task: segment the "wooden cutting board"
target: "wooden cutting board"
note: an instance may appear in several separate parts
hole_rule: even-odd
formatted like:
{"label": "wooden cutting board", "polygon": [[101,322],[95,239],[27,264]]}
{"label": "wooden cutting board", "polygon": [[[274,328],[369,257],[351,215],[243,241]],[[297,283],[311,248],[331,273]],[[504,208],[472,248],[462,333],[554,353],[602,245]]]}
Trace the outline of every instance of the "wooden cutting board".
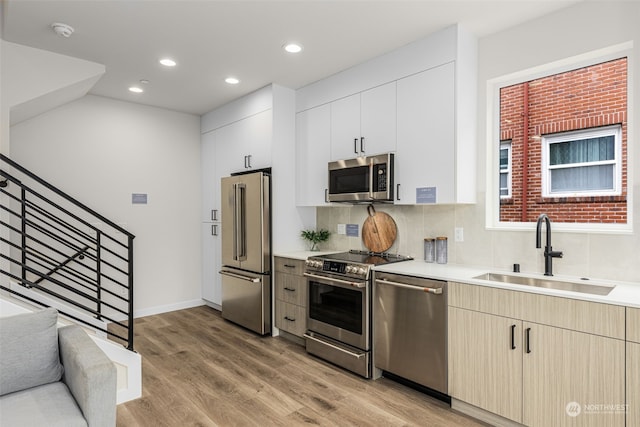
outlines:
{"label": "wooden cutting board", "polygon": [[376,212],[372,204],[367,207],[368,216],[363,225],[362,232],[362,239],[364,244],[370,251],[377,252],[386,252],[394,243],[397,236],[397,227],[395,222],[391,216],[383,212]]}

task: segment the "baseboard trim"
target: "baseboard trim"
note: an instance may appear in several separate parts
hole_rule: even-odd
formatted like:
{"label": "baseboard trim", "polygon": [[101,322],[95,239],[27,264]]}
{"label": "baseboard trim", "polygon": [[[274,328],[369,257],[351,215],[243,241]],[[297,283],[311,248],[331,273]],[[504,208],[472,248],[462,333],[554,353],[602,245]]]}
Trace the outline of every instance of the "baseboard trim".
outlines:
{"label": "baseboard trim", "polygon": [[496,427],[523,427],[523,425],[514,421],[507,419],[496,414],[491,413],[485,410],[454,398],[451,398],[451,407],[452,409],[467,415]]}
{"label": "baseboard trim", "polygon": [[134,318],[144,317],[154,315],[185,309],[196,307],[200,306],[205,305],[205,301],[201,299],[195,299],[197,300],[184,301],[172,304],[165,305],[152,307],[147,308],[139,310],[134,310]]}

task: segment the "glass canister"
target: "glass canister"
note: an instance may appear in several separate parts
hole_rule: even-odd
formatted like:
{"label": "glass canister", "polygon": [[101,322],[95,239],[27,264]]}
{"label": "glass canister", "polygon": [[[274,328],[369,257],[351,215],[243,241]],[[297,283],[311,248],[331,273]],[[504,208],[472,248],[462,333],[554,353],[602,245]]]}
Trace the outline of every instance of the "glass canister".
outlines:
{"label": "glass canister", "polygon": [[435,239],[431,238],[425,238],[424,241],[424,261],[427,262],[435,262],[435,255],[436,251],[435,246]]}
{"label": "glass canister", "polygon": [[440,264],[446,264],[448,259],[448,254],[447,256],[448,248],[448,241],[447,237],[436,237],[436,262]]}

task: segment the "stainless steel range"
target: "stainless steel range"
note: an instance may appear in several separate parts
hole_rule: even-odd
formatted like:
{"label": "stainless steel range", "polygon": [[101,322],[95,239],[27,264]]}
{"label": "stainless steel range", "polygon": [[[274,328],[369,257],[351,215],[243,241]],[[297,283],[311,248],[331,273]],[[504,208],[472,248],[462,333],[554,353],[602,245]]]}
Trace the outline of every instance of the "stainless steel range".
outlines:
{"label": "stainless steel range", "polygon": [[304,274],[307,278],[308,293],[307,330],[305,337],[307,353],[308,352],[354,372],[366,378],[371,378],[372,374],[371,353],[372,347],[371,321],[372,305],[372,293],[371,270],[373,266],[409,260],[413,258],[394,254],[357,251],[346,252],[307,258]]}

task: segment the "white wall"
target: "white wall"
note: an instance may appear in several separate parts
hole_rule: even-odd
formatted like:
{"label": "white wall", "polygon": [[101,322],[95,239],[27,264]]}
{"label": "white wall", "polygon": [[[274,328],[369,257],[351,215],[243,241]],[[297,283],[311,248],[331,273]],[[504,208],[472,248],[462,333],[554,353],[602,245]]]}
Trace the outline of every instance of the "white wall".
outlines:
{"label": "white wall", "polygon": [[[633,57],[629,66],[631,90],[628,109],[630,174],[633,178],[633,186],[630,190],[633,213],[633,234],[620,235],[610,234],[553,232],[553,248],[564,252],[564,258],[554,260],[554,273],[583,277],[584,276],[622,280],[640,283],[640,148],[636,144],[640,119],[640,72],[640,27],[638,21],[640,2],[582,2],[574,6],[479,40],[478,85],[478,148],[477,179],[478,203],[474,205],[397,207],[385,206],[376,209],[392,214],[399,226],[399,239],[392,251],[422,257],[423,237],[442,235],[449,236],[449,262],[509,270],[513,263],[520,263],[524,272],[544,272],[544,264],[541,250],[535,248],[534,231],[490,231],[485,228],[485,176],[487,80],[518,71],[601,48],[633,40]],[[362,223],[366,217],[366,209],[357,206],[350,208],[318,208],[318,226],[334,230],[337,223]],[[360,239],[334,235],[329,244],[337,249],[361,247]],[[464,243],[453,242],[454,227],[464,227]]]}
{"label": "white wall", "polygon": [[[200,203],[200,118],[196,116],[94,96],[87,96],[11,127],[11,158],[136,235],[134,242],[134,310],[136,317],[201,304]],[[131,193],[148,193],[148,205],[131,205]]]}

